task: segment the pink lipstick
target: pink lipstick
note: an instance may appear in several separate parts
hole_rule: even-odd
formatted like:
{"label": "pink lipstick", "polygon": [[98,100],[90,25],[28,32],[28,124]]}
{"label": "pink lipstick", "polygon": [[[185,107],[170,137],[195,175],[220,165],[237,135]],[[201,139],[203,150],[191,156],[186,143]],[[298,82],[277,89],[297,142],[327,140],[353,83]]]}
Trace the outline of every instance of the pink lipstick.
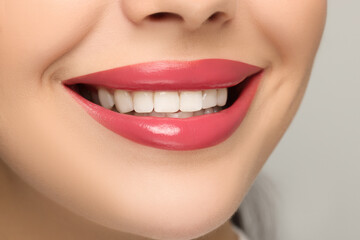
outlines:
{"label": "pink lipstick", "polygon": [[[160,61],[136,64],[84,75],[63,81],[64,87],[87,112],[95,120],[106,128],[121,136],[140,144],[162,149],[175,150],[194,150],[214,146],[227,139],[236,130],[243,120],[254,97],[261,78],[262,68],[252,65],[237,61],[224,59],[203,59],[192,61]],[[218,112],[205,115],[181,118],[142,116],[136,116],[112,111],[96,104],[83,97],[70,86],[83,84],[100,87],[133,91],[146,90],[156,91],[161,90],[177,91],[184,90],[199,90],[225,88],[234,89],[236,96],[229,96],[234,99],[227,104],[226,108]]]}

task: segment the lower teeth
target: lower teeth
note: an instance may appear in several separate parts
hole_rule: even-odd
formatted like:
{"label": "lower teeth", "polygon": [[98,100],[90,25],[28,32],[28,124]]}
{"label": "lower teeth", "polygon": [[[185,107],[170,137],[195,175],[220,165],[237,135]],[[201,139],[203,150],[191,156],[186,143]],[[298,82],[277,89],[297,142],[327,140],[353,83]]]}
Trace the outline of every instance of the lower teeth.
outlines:
{"label": "lower teeth", "polygon": [[[144,116],[159,117],[178,118],[187,118],[191,117],[204,115],[214,113],[219,112],[224,109],[221,109],[223,108],[216,106],[218,107],[212,107],[207,109],[203,109],[199,111],[193,112],[184,112],[180,111],[173,113],[160,113],[153,111],[149,113],[138,113],[134,111],[132,111],[128,113],[121,113],[124,114],[138,116]],[[111,109],[113,111],[119,113],[116,109],[115,107]]]}

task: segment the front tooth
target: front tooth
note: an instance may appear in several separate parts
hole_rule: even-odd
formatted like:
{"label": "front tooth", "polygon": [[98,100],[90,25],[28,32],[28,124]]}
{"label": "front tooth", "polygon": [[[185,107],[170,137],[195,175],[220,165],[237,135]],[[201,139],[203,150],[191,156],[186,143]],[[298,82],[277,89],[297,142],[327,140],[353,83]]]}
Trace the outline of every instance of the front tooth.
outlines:
{"label": "front tooth", "polygon": [[148,113],[152,112],[153,108],[153,92],[151,91],[137,91],[133,93],[133,96],[134,110],[139,113]]}
{"label": "front tooth", "polygon": [[200,91],[181,91],[180,94],[180,110],[184,112],[194,112],[202,109],[202,92]]}
{"label": "front tooth", "polygon": [[202,107],[203,109],[213,107],[217,105],[217,90],[215,89],[207,89],[209,90],[204,90],[202,93]]}
{"label": "front tooth", "polygon": [[108,109],[111,109],[114,105],[114,100],[113,96],[107,89],[103,88],[99,88],[98,91],[98,95],[100,103],[102,106]]}
{"label": "front tooth", "polygon": [[128,91],[122,90],[115,90],[114,95],[115,105],[117,110],[121,113],[125,113],[130,112],[134,110],[133,105],[133,103],[131,95]]}
{"label": "front tooth", "polygon": [[154,111],[157,112],[165,113],[165,112],[169,113],[176,112],[179,110],[179,96],[177,91],[158,91],[154,93]]}
{"label": "front tooth", "polygon": [[193,113],[191,112],[184,112],[178,111],[180,112],[173,113],[169,113],[165,114],[168,116],[166,117],[175,118],[185,118],[192,117],[193,115]]}
{"label": "front tooth", "polygon": [[227,98],[227,88],[221,88],[223,89],[218,89],[217,92],[217,105],[220,106],[224,106],[226,104]]}

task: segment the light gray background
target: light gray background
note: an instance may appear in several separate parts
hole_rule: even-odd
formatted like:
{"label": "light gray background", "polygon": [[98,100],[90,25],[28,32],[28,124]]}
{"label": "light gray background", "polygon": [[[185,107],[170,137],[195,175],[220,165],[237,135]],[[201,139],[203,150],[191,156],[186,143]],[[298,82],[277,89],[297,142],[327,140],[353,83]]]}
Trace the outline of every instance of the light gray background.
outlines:
{"label": "light gray background", "polygon": [[274,192],[276,204],[278,240],[340,240],[347,239],[356,240],[360,239],[360,73],[360,0],[329,0],[328,5],[328,17],[324,35],[314,67],[312,76],[302,104],[293,122],[264,167],[262,173],[271,179],[275,188]]}

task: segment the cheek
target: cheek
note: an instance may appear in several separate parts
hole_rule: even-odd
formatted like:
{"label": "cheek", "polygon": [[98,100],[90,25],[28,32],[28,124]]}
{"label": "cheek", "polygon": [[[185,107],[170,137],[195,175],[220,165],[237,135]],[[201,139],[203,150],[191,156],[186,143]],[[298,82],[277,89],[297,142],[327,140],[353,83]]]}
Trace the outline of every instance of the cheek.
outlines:
{"label": "cheek", "polygon": [[20,1],[6,0],[2,0],[0,4],[0,30],[0,65],[15,69],[23,69],[27,71],[27,66],[32,68],[28,70],[39,74],[53,61],[70,49],[79,41],[83,38],[93,25],[101,9],[99,1],[93,0],[80,0],[76,1],[66,0],[26,0]]}
{"label": "cheek", "polygon": [[[44,89],[42,85],[47,83],[43,81],[46,77],[42,76],[47,67],[54,61],[72,49],[80,41],[81,41],[95,23],[102,9],[105,4],[101,4],[96,0],[24,0],[20,1],[4,0],[0,0],[0,109],[4,116],[1,120],[13,117],[17,119],[22,117],[24,112],[18,109],[31,109],[31,103],[38,99],[40,91]],[[8,124],[14,124],[11,120]]]}
{"label": "cheek", "polygon": [[254,0],[247,3],[253,18],[257,23],[266,38],[268,38],[281,54],[281,58],[286,61],[293,60],[299,60],[302,62],[312,62],[310,61],[316,51],[320,40],[325,22],[327,0],[295,0],[291,1],[283,0]]}

